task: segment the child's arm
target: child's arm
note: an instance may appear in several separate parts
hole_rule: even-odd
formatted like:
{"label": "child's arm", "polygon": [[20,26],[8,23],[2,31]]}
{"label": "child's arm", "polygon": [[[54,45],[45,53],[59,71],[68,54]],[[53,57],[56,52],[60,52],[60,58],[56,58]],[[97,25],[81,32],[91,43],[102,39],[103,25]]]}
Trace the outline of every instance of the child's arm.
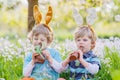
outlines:
{"label": "child's arm", "polygon": [[69,62],[70,62],[69,57],[66,58],[68,59],[65,59],[62,63],[63,68],[66,68],[67,67]]}
{"label": "child's arm", "polygon": [[[36,62],[41,62],[37,59],[34,58],[40,54],[34,53],[32,55],[28,54],[28,56],[26,56],[23,70],[23,74],[25,77],[29,77],[31,74]],[[32,58],[32,59],[29,58],[33,57]]]}
{"label": "child's arm", "polygon": [[[55,59],[52,58],[49,52],[50,51],[45,51],[47,50],[43,51],[43,55],[44,54],[46,58],[49,62],[51,66],[56,72],[60,73],[65,70],[66,68],[66,64],[67,66],[66,62],[67,61],[59,62]],[[56,55],[57,59],[59,55]],[[58,54],[60,53],[55,53]],[[65,66],[65,69],[64,68]]]}
{"label": "child's arm", "polygon": [[62,66],[62,62],[59,62],[54,59],[53,58],[53,62],[50,64],[51,66],[56,72],[61,73],[63,70],[64,72],[64,67]]}
{"label": "child's arm", "polygon": [[54,69],[56,71],[59,73],[60,73],[67,69],[68,67],[68,65],[69,61],[67,59],[63,61],[60,63],[58,62],[54,59],[52,59],[52,61],[51,65]]}
{"label": "child's arm", "polygon": [[89,63],[88,67],[85,68],[92,74],[94,74],[98,73],[99,69],[99,66],[97,64],[93,64]]}
{"label": "child's arm", "polygon": [[79,60],[82,65],[92,74],[96,74],[99,70],[99,66],[96,64],[92,64],[84,60]]}
{"label": "child's arm", "polygon": [[32,59],[30,63],[29,61],[29,64],[24,67],[23,70],[23,76],[28,77],[30,76],[35,65],[34,64],[33,60]]}
{"label": "child's arm", "polygon": [[92,74],[94,74],[98,72],[99,70],[99,66],[96,64],[92,64],[88,62],[83,59],[83,52],[79,50],[78,52],[79,54],[79,59],[78,59],[81,64]]}

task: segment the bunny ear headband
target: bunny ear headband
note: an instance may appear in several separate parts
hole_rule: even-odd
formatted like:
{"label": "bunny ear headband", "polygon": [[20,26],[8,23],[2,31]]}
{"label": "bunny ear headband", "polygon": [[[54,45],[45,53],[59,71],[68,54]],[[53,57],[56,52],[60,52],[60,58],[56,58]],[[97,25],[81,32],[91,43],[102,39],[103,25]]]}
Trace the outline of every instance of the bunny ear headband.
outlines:
{"label": "bunny ear headband", "polygon": [[[38,25],[39,25],[42,19],[42,16],[39,10],[38,4],[37,6],[36,4],[33,8],[33,15],[35,20],[35,24]],[[52,13],[53,15],[52,11],[52,7],[50,6],[49,5],[48,11],[45,18],[45,24],[46,26],[45,27],[49,29],[50,32],[52,32],[52,30],[48,25],[52,18]],[[32,31],[27,35],[29,36],[27,36],[29,40],[32,40],[31,35],[32,37]]]}
{"label": "bunny ear headband", "polygon": [[[38,4],[37,6],[36,4],[33,8],[33,13],[35,21],[36,26],[37,25],[40,24],[41,20],[42,20],[42,16],[39,10]],[[53,15],[52,11],[52,7],[50,5],[48,8],[48,11],[45,18],[45,24],[47,28],[51,31],[52,31],[50,27],[48,25],[50,23],[50,22],[52,18],[52,13]]]}
{"label": "bunny ear headband", "polygon": [[[95,22],[95,20],[97,16],[96,12],[94,8],[88,8],[87,10],[88,16],[86,18],[86,22],[89,28],[90,28],[93,33],[94,33],[94,29],[90,26]],[[81,26],[82,24],[83,26],[83,22],[84,22],[82,17],[76,9],[73,9],[73,18],[74,18],[76,23]]]}
{"label": "bunny ear headband", "polygon": [[[95,21],[95,20],[97,17],[97,16],[96,12],[94,8],[88,8],[87,11],[88,14],[86,18],[86,22],[88,25],[92,25]],[[78,25],[83,25],[83,18],[82,17],[77,10],[78,9],[73,9],[73,16],[75,20]]]}

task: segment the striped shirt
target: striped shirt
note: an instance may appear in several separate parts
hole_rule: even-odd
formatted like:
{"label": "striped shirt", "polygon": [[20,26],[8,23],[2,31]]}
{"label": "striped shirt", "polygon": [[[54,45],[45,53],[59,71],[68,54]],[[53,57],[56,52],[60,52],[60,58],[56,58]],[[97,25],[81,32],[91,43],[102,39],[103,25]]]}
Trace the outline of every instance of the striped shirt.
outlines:
{"label": "striped shirt", "polygon": [[[73,78],[75,80],[82,80],[80,79],[91,80],[89,79],[93,78],[94,75],[89,72],[83,65],[76,60],[75,61],[71,61],[69,64],[70,74],[70,78]],[[99,61],[98,57],[96,57],[93,53],[93,51],[90,51],[84,54],[83,55],[83,59],[89,63],[93,64],[97,64],[99,67],[100,70],[100,59]],[[78,63],[79,63],[79,64],[78,65]]]}

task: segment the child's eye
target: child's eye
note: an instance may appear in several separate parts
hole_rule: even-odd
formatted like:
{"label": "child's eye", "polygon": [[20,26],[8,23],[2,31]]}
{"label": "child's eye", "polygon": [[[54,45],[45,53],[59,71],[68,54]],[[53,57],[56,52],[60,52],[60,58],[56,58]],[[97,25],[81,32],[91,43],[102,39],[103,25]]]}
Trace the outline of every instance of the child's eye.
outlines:
{"label": "child's eye", "polygon": [[77,39],[77,41],[82,41],[79,39]]}
{"label": "child's eye", "polygon": [[87,39],[83,39],[83,41],[89,41]]}
{"label": "child's eye", "polygon": [[38,38],[34,38],[34,40],[38,40]]}
{"label": "child's eye", "polygon": [[44,41],[42,38],[41,41]]}
{"label": "child's eye", "polygon": [[44,41],[47,39],[42,38],[39,40]]}

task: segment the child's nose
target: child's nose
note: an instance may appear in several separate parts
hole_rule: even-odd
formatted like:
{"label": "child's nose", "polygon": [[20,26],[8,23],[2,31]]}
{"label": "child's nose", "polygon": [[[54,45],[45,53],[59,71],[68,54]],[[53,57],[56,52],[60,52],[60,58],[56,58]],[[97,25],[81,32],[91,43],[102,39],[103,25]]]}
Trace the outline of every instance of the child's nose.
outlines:
{"label": "child's nose", "polygon": [[38,42],[38,44],[41,44],[42,43],[40,39]]}
{"label": "child's nose", "polygon": [[80,43],[81,44],[84,42],[81,40]]}

